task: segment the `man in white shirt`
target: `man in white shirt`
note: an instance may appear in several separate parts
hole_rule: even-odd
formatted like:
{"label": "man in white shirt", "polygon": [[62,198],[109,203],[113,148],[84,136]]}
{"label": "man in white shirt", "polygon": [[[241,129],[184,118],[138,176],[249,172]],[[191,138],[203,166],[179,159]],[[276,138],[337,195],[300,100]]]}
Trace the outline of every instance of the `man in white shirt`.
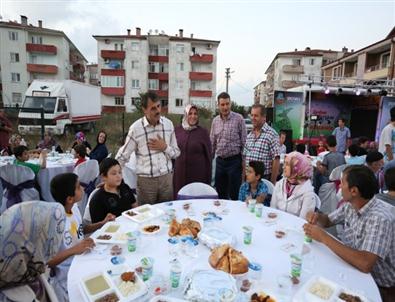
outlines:
{"label": "man in white shirt", "polygon": [[388,125],[384,127],[381,133],[379,141],[379,152],[381,152],[384,156],[385,161],[390,161],[394,159],[395,149],[395,107],[392,107],[390,111],[391,121]]}
{"label": "man in white shirt", "polygon": [[129,160],[133,151],[136,155],[137,193],[137,197],[139,204],[153,204],[173,199],[173,171],[172,160],[176,158],[180,155],[180,151],[177,145],[173,124],[170,120],[160,115],[161,111],[161,104],[156,94],[148,92],[142,95],[141,102],[144,114],[144,116],[136,121],[130,126],[129,131],[124,144],[119,150],[116,157],[122,168]]}

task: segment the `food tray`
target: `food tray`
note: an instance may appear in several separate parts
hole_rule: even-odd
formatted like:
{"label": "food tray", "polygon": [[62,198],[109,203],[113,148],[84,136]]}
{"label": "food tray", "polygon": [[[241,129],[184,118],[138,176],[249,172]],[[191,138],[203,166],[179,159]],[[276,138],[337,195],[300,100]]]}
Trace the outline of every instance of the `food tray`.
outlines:
{"label": "food tray", "polygon": [[[92,236],[93,240],[94,238],[95,243],[102,244],[126,244],[127,238],[127,237],[125,233],[121,231],[121,226],[119,223],[113,222],[108,222],[97,232],[95,232]],[[101,236],[111,236],[111,238],[109,239],[104,239],[98,238]]]}
{"label": "food tray", "polygon": [[[122,215],[123,216],[137,223],[143,223],[158,217],[162,216],[165,212],[161,209],[148,204],[146,204],[123,212]],[[127,213],[132,213],[136,215],[133,215],[133,216]]]}
{"label": "food tray", "polygon": [[214,227],[210,227],[212,228],[204,228],[200,231],[198,235],[198,239],[205,245],[209,247],[211,249],[224,244],[228,244],[232,246],[234,246],[236,242],[236,240],[235,236],[231,234],[220,228]]}

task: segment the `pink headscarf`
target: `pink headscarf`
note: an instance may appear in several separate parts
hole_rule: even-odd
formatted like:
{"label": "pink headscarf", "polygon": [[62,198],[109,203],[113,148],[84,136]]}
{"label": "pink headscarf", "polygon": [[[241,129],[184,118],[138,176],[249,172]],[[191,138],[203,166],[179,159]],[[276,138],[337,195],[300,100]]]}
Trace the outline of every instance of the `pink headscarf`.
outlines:
{"label": "pink headscarf", "polygon": [[287,179],[288,182],[294,184],[300,184],[307,180],[311,178],[313,173],[313,168],[311,163],[309,159],[304,155],[298,152],[292,152],[288,154],[287,154],[285,158],[285,161],[289,161],[290,163],[291,171],[291,175]]}

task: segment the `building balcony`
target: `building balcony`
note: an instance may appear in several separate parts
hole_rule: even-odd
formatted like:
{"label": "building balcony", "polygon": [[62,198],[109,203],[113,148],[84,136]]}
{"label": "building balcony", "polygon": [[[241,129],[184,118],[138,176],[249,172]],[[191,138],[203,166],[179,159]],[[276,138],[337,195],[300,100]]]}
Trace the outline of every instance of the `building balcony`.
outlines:
{"label": "building balcony", "polygon": [[165,63],[169,62],[169,57],[167,56],[154,56],[150,55],[148,59],[149,62],[158,62]]}
{"label": "building balcony", "polygon": [[51,54],[55,55],[57,54],[57,50],[56,46],[52,45],[36,44],[30,43],[26,43],[26,51],[32,53],[38,53]]}
{"label": "building balcony", "polygon": [[58,67],[55,65],[36,64],[35,64],[27,64],[27,71],[33,73],[53,74],[57,74],[58,70]]}
{"label": "building balcony", "polygon": [[169,77],[168,73],[157,73],[149,72],[148,74],[148,78],[151,79],[157,79],[161,81],[168,81]]}
{"label": "building balcony", "polygon": [[69,76],[71,80],[80,81],[80,82],[84,82],[84,76],[83,74],[70,72]]}
{"label": "building balcony", "polygon": [[168,95],[168,90],[151,90],[149,91],[154,93],[159,97],[166,97],[167,99]]}
{"label": "building balcony", "polygon": [[105,95],[112,96],[124,96],[125,94],[125,88],[123,87],[101,87],[101,93]]}
{"label": "building balcony", "polygon": [[189,96],[194,97],[212,97],[212,91],[210,90],[193,90],[191,89],[189,93]]}
{"label": "building balcony", "polygon": [[286,89],[292,88],[300,85],[297,81],[289,80],[284,80],[280,83],[282,83],[282,87]]}
{"label": "building balcony", "polygon": [[196,54],[192,56],[190,56],[190,60],[191,62],[202,63],[212,63],[213,61],[213,55],[209,54]]}
{"label": "building balcony", "polygon": [[101,75],[106,76],[125,76],[125,70],[123,69],[101,69]]}
{"label": "building balcony", "polygon": [[212,81],[213,77],[213,74],[210,72],[190,72],[189,75],[190,80],[201,81]]}
{"label": "building balcony", "polygon": [[378,65],[374,66],[372,66],[367,68],[365,71],[364,76],[364,80],[386,79],[387,79],[389,70],[389,66],[385,67]]}
{"label": "building balcony", "polygon": [[301,65],[284,65],[282,68],[283,72],[286,73],[304,73],[304,67]]}
{"label": "building balcony", "polygon": [[101,57],[105,59],[113,59],[124,60],[125,58],[125,51],[111,50],[101,50]]}

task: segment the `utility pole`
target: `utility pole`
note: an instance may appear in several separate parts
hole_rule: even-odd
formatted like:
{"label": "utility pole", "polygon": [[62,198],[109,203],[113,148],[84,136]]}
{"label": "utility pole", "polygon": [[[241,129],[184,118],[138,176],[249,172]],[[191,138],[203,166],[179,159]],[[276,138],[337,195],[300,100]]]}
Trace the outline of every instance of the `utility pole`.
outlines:
{"label": "utility pole", "polygon": [[228,87],[230,76],[230,68],[226,68],[226,73],[225,71],[226,77],[226,93],[228,93]]}

